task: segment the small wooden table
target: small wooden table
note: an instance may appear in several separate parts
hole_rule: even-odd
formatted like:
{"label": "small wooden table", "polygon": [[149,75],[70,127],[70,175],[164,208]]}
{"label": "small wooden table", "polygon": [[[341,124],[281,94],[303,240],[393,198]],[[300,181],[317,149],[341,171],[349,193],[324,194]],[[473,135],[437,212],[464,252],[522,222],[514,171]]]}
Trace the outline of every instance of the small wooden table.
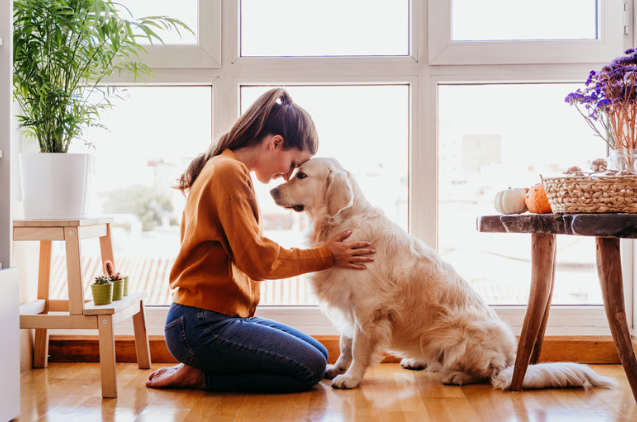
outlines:
{"label": "small wooden table", "polygon": [[527,310],[519,342],[511,387],[512,391],[520,391],[528,365],[538,363],[549,313],[555,275],[556,234],[595,237],[598,274],[602,291],[604,306],[615,345],[626,374],[634,396],[637,401],[637,360],[627,322],[624,301],[619,238],[637,238],[637,214],[519,214],[483,216],[477,218],[477,229],[481,232],[514,233],[530,233],[532,237],[532,265],[531,286]]}
{"label": "small wooden table", "polygon": [[[114,325],[129,318],[133,319],[138,368],[149,369],[151,364],[143,301],[149,294],[145,292],[131,293],[123,299],[108,305],[97,306],[84,300],[84,292],[81,269],[80,240],[88,238],[99,238],[102,262],[109,260],[114,263],[110,231],[111,217],[65,221],[39,220],[15,220],[13,224],[13,241],[40,241],[40,246],[37,300],[20,306],[20,329],[35,329],[34,358],[33,366],[37,368],[45,368],[48,362],[48,329],[97,329],[99,333],[99,348],[102,390],[103,397],[117,397],[116,367],[114,333]],[[66,250],[68,300],[53,300],[49,298],[52,241],[64,241]]]}

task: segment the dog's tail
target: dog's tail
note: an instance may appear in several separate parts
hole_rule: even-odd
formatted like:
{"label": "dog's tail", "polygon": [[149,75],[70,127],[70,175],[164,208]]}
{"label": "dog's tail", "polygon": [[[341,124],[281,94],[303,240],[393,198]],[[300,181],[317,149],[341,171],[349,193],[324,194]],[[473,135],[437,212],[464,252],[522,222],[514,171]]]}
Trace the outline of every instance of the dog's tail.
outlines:
{"label": "dog's tail", "polygon": [[[617,388],[617,381],[612,378],[598,375],[591,368],[586,365],[567,362],[556,362],[554,363],[542,363],[533,365],[529,365],[522,384],[522,389],[535,389],[551,387],[561,388],[568,387],[597,387],[611,389]],[[514,366],[510,366],[502,371],[490,380],[495,389],[508,389],[511,385]]]}

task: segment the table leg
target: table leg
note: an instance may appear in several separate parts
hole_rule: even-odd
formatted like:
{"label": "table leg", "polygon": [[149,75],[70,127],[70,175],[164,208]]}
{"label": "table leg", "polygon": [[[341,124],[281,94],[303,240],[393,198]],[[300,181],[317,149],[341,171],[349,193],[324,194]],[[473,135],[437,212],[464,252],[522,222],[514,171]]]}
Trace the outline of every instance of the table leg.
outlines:
{"label": "table leg", "polygon": [[556,234],[532,234],[532,265],[531,286],[528,305],[519,342],[510,390],[515,391],[520,391],[531,356],[536,343],[541,347],[543,336],[542,328],[546,326],[545,318],[548,318],[548,312],[549,298],[551,294],[554,275],[555,243]]}
{"label": "table leg", "polygon": [[117,398],[116,362],[114,334],[112,315],[97,315],[99,334],[99,350],[102,390],[102,396],[106,398]]}
{"label": "table leg", "polygon": [[84,307],[84,299],[82,278],[80,244],[79,227],[64,227],[66,260],[67,268],[67,284],[69,300],[69,312],[73,315],[82,315]]}
{"label": "table leg", "polygon": [[542,322],[535,344],[533,348],[533,352],[530,359],[530,364],[538,364],[541,352],[544,336],[546,329],[550,311],[555,282],[555,269],[556,247],[554,250],[552,272],[550,283],[550,291],[548,300]]}
{"label": "table leg", "polygon": [[621,266],[619,239],[615,238],[606,238],[596,237],[596,246],[597,266],[605,310],[615,345],[633,393],[634,397],[637,401],[637,360],[628,327],[624,305],[623,284]]}
{"label": "table leg", "polygon": [[[43,313],[47,314],[49,310],[50,282],[52,241],[40,241],[40,248],[38,272],[38,284],[37,299],[45,299],[45,307]],[[48,361],[48,343],[49,338],[47,329],[36,329],[35,334],[33,356],[33,364],[34,368],[43,368],[47,367]]]}
{"label": "table leg", "polygon": [[143,299],[140,303],[140,311],[133,316],[134,331],[137,360],[139,369],[151,369],[151,361],[148,337],[147,333],[144,302]]}

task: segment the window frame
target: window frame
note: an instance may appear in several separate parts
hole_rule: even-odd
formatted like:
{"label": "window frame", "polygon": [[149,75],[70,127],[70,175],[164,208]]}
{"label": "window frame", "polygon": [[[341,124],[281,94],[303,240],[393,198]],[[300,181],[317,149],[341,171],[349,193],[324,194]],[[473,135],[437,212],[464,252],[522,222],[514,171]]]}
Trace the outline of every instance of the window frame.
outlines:
{"label": "window frame", "polygon": [[[211,51],[219,53],[216,64],[173,62],[177,57],[168,51],[160,51],[152,84],[211,84],[213,88],[213,128],[215,138],[228,129],[239,115],[239,89],[242,84],[336,84],[405,83],[410,85],[410,117],[409,224],[410,232],[433,248],[437,248],[438,151],[437,96],[439,83],[582,82],[590,70],[602,66],[606,59],[600,58],[591,65],[585,53],[570,63],[556,61],[550,64],[522,63],[503,66],[497,60],[491,63],[448,63],[441,65],[440,60],[430,60],[438,45],[435,39],[426,40],[435,28],[433,9],[438,8],[447,0],[411,0],[410,57],[239,58],[239,2],[232,0],[212,0],[220,9],[210,11],[210,17],[218,12],[223,25]],[[553,306],[546,335],[610,335],[603,306]],[[282,307],[263,307],[258,308],[257,315],[278,320],[301,329],[312,335],[338,335],[337,331],[316,306]],[[621,240],[626,307],[632,334],[637,323],[633,310],[633,302],[637,301],[633,264],[637,254],[632,240]],[[515,306],[493,306],[497,313],[519,334],[526,309],[525,305]],[[168,305],[147,307],[148,332],[152,335],[162,335]],[[131,83],[131,77],[122,76],[109,79],[108,84]],[[117,334],[131,333],[132,327],[124,323],[115,328]],[[77,329],[64,334],[79,334]]]}
{"label": "window frame", "polygon": [[[600,0],[600,40],[564,41],[452,41],[452,9],[450,0],[429,0],[428,6],[429,34],[429,50],[428,59],[430,65],[461,65],[506,64],[573,63],[607,62],[622,54],[623,50],[629,47],[626,42],[632,39],[631,16],[632,1]],[[629,28],[629,34],[624,34],[614,29],[625,26]]]}
{"label": "window frame", "polygon": [[230,22],[237,23],[236,27],[230,33],[231,37],[229,45],[233,64],[239,61],[247,65],[264,64],[275,64],[283,60],[293,65],[297,62],[302,62],[307,59],[312,60],[325,60],[352,63],[358,63],[365,62],[369,63],[414,62],[418,62],[418,37],[414,37],[414,26],[416,22],[416,17],[421,9],[421,0],[409,0],[409,6],[408,10],[410,22],[408,54],[397,56],[342,56],[320,57],[307,56],[301,57],[255,57],[251,56],[241,57],[240,35],[241,31],[241,0],[233,7],[228,7],[224,8],[224,23]]}
{"label": "window frame", "polygon": [[221,0],[198,0],[198,40],[197,45],[174,45],[164,46],[160,45],[144,46],[148,53],[143,58],[144,63],[154,69],[163,68],[221,68],[221,33],[222,23],[221,19],[222,13]]}

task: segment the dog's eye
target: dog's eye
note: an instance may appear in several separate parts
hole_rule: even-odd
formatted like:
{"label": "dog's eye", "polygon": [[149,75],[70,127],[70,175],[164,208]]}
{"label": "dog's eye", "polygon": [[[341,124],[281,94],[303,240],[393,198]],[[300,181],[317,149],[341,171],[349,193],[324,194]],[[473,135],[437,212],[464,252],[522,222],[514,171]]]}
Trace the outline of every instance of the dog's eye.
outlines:
{"label": "dog's eye", "polygon": [[306,178],[307,176],[306,174],[302,172],[298,172],[296,176],[297,178],[302,179]]}

